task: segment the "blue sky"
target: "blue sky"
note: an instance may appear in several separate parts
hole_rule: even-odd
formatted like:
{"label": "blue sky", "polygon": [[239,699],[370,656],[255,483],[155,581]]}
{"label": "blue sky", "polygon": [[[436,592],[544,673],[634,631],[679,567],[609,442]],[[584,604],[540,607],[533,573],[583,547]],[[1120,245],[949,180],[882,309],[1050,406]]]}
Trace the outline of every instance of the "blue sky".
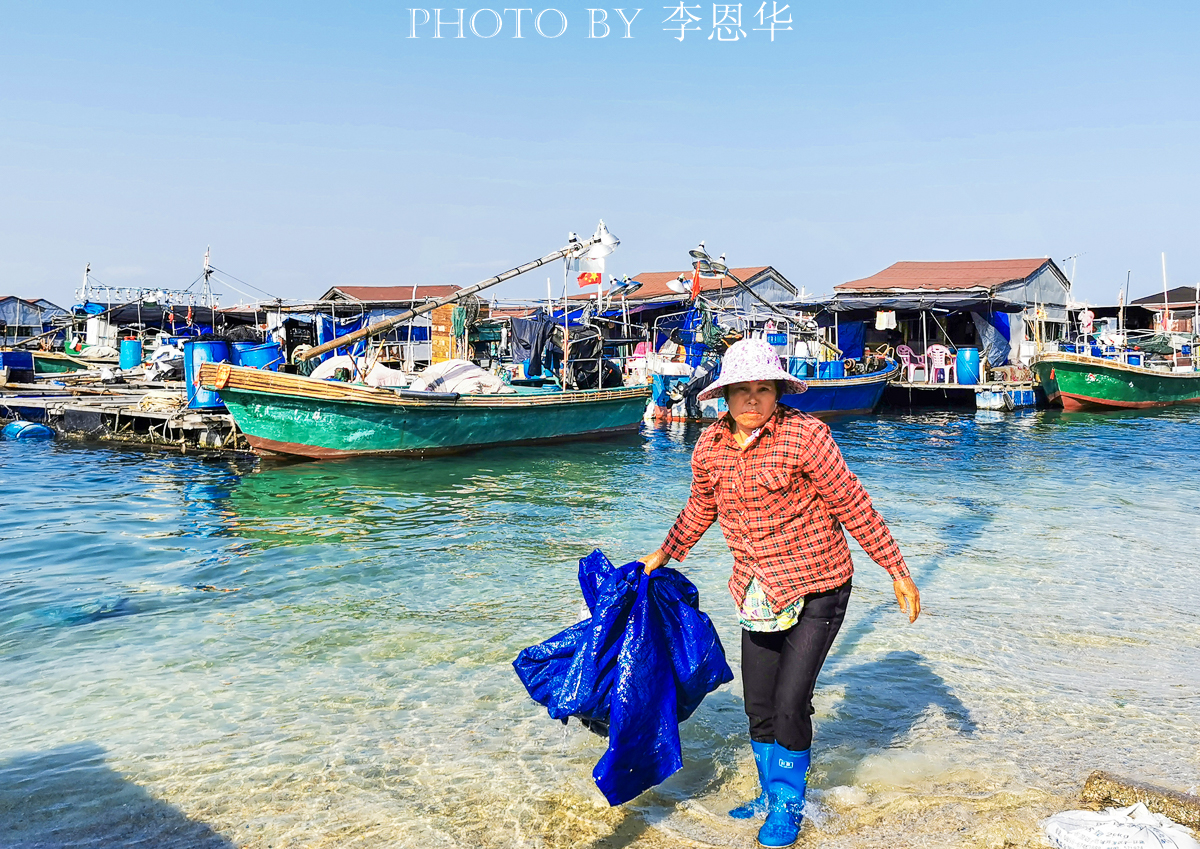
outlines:
{"label": "blue sky", "polygon": [[[643,6],[628,40],[611,6],[609,38],[588,39],[588,5],[530,5],[562,10],[569,27],[558,39],[536,36],[526,15],[522,40],[512,38],[512,12],[498,36],[432,39],[428,25],[412,40],[409,5],[292,3],[5,3],[0,34],[0,291],[70,303],[86,261],[105,284],[183,287],[195,279],[208,244],[215,264],[273,296],[312,297],[334,284],[470,283],[560,247],[569,229],[590,233],[601,216],[623,242],[608,269],[621,274],[685,267],[687,250],[702,238],[733,265],[771,264],[812,293],[879,270],[895,261],[1079,255],[1076,288],[1080,298],[1111,303],[1131,268],[1133,297],[1161,290],[1160,252],[1165,252],[1172,287],[1199,279],[1200,3],[791,2],[791,32],[756,33],[758,3],[742,3],[743,40],[712,41],[712,4],[698,4],[701,27],[680,42],[664,30],[669,6]],[[535,272],[496,291],[501,297],[543,294],[546,274]]]}

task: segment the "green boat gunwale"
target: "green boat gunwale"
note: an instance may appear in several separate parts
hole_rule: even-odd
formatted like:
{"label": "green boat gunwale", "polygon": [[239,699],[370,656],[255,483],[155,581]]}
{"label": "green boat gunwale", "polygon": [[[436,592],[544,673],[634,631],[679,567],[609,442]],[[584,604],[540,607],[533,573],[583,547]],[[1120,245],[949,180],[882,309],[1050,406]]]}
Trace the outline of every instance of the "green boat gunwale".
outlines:
{"label": "green boat gunwale", "polygon": [[328,381],[237,366],[229,366],[229,377],[224,386],[217,386],[217,371],[221,364],[203,363],[196,380],[205,389],[219,392],[225,390],[250,393],[278,395],[309,400],[322,399],[344,403],[355,403],[378,406],[446,408],[450,407],[483,408],[553,406],[586,402],[599,402],[650,397],[650,386],[643,386],[507,395],[460,395],[456,398],[443,399],[404,397],[392,389]]}
{"label": "green boat gunwale", "polygon": [[1128,372],[1147,375],[1162,378],[1193,380],[1200,378],[1200,372],[1195,371],[1187,372],[1173,372],[1164,370],[1132,365],[1115,360],[1110,360],[1084,355],[1062,352],[1054,352],[1036,355],[1031,362],[1031,366],[1042,363],[1066,362],[1108,368],[1121,372]]}

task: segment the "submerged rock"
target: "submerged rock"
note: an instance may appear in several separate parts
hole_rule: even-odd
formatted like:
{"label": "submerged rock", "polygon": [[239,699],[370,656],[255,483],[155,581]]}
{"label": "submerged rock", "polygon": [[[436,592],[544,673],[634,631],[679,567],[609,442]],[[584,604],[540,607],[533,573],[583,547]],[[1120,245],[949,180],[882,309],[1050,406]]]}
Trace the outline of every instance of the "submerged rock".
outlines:
{"label": "submerged rock", "polygon": [[138,611],[129,598],[112,596],[84,603],[51,608],[43,612],[43,617],[53,624],[70,625],[84,624],[104,619],[134,614]]}
{"label": "submerged rock", "polygon": [[1082,801],[1125,806],[1143,803],[1150,812],[1163,814],[1175,822],[1194,828],[1200,828],[1200,797],[1114,775],[1098,769],[1087,778],[1082,794]]}

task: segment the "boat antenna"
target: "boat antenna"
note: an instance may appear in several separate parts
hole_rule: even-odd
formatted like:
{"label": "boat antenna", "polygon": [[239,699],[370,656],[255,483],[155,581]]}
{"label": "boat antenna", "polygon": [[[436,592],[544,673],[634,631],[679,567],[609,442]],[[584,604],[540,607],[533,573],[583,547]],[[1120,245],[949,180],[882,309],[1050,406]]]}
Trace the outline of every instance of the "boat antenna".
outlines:
{"label": "boat antenna", "polygon": [[203,268],[203,278],[202,297],[207,304],[211,312],[213,306],[210,279],[212,275],[213,271],[210,261],[211,246],[207,246],[204,257]]}

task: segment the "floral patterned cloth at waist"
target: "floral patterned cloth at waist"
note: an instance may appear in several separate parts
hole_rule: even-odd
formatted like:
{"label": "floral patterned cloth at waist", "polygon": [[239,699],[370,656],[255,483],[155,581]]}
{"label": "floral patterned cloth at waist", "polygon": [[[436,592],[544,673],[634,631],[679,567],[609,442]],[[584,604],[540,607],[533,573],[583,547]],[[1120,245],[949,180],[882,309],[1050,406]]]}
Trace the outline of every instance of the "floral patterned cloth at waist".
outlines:
{"label": "floral patterned cloth at waist", "polygon": [[796,625],[804,603],[803,597],[786,607],[778,614],[774,613],[765,594],[761,589],[756,579],[751,579],[744,599],[739,608],[739,621],[742,627],[752,632],[776,632],[789,630]]}

